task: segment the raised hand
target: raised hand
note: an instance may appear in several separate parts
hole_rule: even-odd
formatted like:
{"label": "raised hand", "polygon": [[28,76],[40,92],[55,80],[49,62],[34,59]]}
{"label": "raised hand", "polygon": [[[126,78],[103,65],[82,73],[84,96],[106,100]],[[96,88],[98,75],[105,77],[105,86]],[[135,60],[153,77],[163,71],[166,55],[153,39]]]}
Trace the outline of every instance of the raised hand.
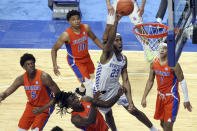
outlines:
{"label": "raised hand", "polygon": [[110,4],[107,8],[108,10],[108,14],[112,16],[114,13],[114,9]]}

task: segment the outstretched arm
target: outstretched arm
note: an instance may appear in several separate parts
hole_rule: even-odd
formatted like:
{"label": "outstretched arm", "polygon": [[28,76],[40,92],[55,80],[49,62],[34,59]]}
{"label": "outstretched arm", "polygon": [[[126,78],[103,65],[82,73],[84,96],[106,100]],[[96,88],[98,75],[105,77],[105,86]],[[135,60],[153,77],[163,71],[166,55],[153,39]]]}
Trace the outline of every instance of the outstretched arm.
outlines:
{"label": "outstretched arm", "polygon": [[155,77],[155,73],[153,69],[153,61],[150,65],[150,68],[149,77],[147,81],[145,90],[142,98],[141,105],[144,107],[146,107],[146,98],[150,91],[153,86]]}
{"label": "outstretched arm", "polygon": [[138,12],[139,10],[139,15],[141,18],[144,13],[144,9],[146,2],[146,0],[142,0],[142,2],[141,7],[140,5]]}
{"label": "outstretched arm", "polygon": [[90,125],[96,122],[97,115],[97,111],[96,107],[92,106],[89,112],[89,115],[86,117],[82,117],[78,115],[73,115],[71,119],[71,121],[74,125],[78,127],[82,126],[86,126],[85,127]]}
{"label": "outstretched arm", "polygon": [[101,93],[100,91],[96,92],[96,95],[95,93],[94,98],[87,96],[81,98],[81,100],[89,102],[93,103],[91,104],[97,107],[101,107],[106,108],[112,107],[122,95],[125,91],[126,90],[122,87],[120,87],[116,96],[113,97],[107,101],[105,101],[99,100],[99,95],[100,97]]}
{"label": "outstretched arm", "polygon": [[113,106],[115,104],[125,91],[126,90],[122,87],[119,87],[118,94],[112,98],[107,101],[105,101],[99,100],[99,96],[101,95],[101,92],[96,92],[96,93],[93,100],[92,101],[93,104],[98,107],[108,108]]}
{"label": "outstretched arm", "polygon": [[23,75],[22,75],[18,77],[17,77],[10,87],[5,90],[4,92],[0,93],[0,104],[1,102],[1,101],[8,97],[10,95],[14,92],[21,86],[22,86],[24,82],[23,77]]}
{"label": "outstretched arm", "polygon": [[89,25],[85,24],[84,25],[89,37],[90,37],[99,48],[103,49],[103,44],[101,42],[92,31]]}
{"label": "outstretched arm", "polygon": [[60,73],[58,69],[59,68],[57,64],[57,52],[62,46],[65,42],[69,42],[69,36],[67,32],[63,32],[56,42],[52,48],[51,53],[52,61],[53,65],[53,69],[56,76],[57,74],[57,76],[61,74]]}
{"label": "outstretched arm", "polygon": [[130,81],[129,81],[127,69],[127,57],[125,56],[126,63],[124,67],[121,72],[123,84],[123,87],[127,88],[126,89],[126,94],[125,92],[129,105],[129,110],[133,110],[132,109],[134,106],[132,98],[131,89]]}
{"label": "outstretched arm", "polygon": [[[113,52],[113,43],[115,39],[117,30],[117,27],[118,23],[122,16],[120,14],[116,14],[116,16],[114,24],[112,26],[111,25],[109,29],[105,30],[106,32],[104,33],[108,34],[108,37],[106,43],[104,43],[103,51],[101,57],[101,63],[104,64],[106,60],[112,56]],[[107,26],[106,27],[107,29]]]}
{"label": "outstretched arm", "polygon": [[114,13],[114,9],[110,2],[110,0],[106,0],[107,7],[108,13],[109,15],[113,15]]}
{"label": "outstretched arm", "polygon": [[[57,85],[52,79],[50,75],[44,72],[43,72],[41,76],[41,78],[43,85],[49,88],[51,88],[49,89],[53,92],[51,93],[57,94],[55,93],[60,92],[60,90]],[[35,107],[32,112],[35,114],[39,114],[46,110],[47,109],[51,106],[54,105],[54,98],[52,98],[49,102],[49,103],[41,107]]]}
{"label": "outstretched arm", "polygon": [[183,72],[179,63],[177,63],[174,70],[178,80],[179,81],[182,88],[183,93],[184,97],[184,108],[185,108],[189,111],[191,112],[192,111],[192,107],[189,100],[188,94],[188,90],[186,82],[184,78]]}

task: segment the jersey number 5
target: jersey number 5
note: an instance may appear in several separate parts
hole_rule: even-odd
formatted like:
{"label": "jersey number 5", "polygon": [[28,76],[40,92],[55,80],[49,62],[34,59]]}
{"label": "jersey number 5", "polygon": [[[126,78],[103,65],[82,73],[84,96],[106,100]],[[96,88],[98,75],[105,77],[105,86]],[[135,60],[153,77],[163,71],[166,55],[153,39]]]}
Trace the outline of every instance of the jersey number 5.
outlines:
{"label": "jersey number 5", "polygon": [[36,98],[36,91],[31,91],[31,96],[33,99]]}

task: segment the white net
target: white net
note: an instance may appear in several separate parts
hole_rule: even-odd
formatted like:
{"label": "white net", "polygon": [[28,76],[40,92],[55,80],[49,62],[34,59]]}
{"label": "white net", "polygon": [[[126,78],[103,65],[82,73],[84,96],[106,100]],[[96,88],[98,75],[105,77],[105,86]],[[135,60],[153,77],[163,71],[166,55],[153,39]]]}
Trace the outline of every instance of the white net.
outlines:
{"label": "white net", "polygon": [[148,62],[152,62],[155,58],[159,56],[159,51],[160,43],[162,43],[166,40],[167,30],[167,26],[161,24],[155,23],[147,23],[149,24],[144,24],[138,25],[135,27],[134,27],[133,31],[135,34],[137,38],[143,47],[144,52],[144,56],[145,58]]}

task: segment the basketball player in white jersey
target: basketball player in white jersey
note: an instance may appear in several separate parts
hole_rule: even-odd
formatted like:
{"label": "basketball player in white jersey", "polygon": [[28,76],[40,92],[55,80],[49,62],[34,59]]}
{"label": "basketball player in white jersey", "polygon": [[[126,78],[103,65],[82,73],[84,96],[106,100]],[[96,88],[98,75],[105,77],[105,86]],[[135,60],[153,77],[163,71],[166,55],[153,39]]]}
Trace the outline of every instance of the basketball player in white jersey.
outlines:
{"label": "basketball player in white jersey", "polygon": [[[120,35],[121,34],[116,33],[118,21],[119,21],[121,17],[120,15],[116,15],[114,24],[109,30],[109,36],[107,41],[104,45],[103,51],[98,66],[96,74],[96,79],[93,92],[94,94],[98,91],[102,92],[101,96],[100,97],[101,100],[106,101],[115,96],[118,92],[120,86],[119,79],[121,74],[123,82],[122,86],[126,88],[126,93],[121,96],[117,102],[117,104],[121,105],[131,114],[135,116],[135,117],[149,128],[150,128],[150,131],[157,131],[157,130],[143,112],[139,111],[134,105],[132,100],[130,83],[129,80],[127,70],[127,58],[121,53],[122,51],[122,39]],[[99,108],[105,115],[106,120],[112,130],[113,131],[117,131],[112,112],[111,108]]]}
{"label": "basketball player in white jersey", "polygon": [[[133,2],[134,6],[133,12],[129,15],[129,17],[131,21],[134,25],[142,24],[143,22],[142,16],[144,12],[144,8],[145,6],[146,0],[142,0],[142,3],[140,7],[138,7],[138,5],[136,1],[137,0],[130,0]],[[106,0],[107,7],[108,11],[107,20],[107,26],[106,30],[109,30],[109,27],[110,29],[112,25],[113,26],[115,20],[115,16],[117,4],[119,0],[113,0],[113,2],[111,5],[110,0]],[[103,41],[106,41],[108,37],[108,34],[106,32],[109,32],[107,31],[103,34]],[[142,29],[139,28],[140,33]]]}

